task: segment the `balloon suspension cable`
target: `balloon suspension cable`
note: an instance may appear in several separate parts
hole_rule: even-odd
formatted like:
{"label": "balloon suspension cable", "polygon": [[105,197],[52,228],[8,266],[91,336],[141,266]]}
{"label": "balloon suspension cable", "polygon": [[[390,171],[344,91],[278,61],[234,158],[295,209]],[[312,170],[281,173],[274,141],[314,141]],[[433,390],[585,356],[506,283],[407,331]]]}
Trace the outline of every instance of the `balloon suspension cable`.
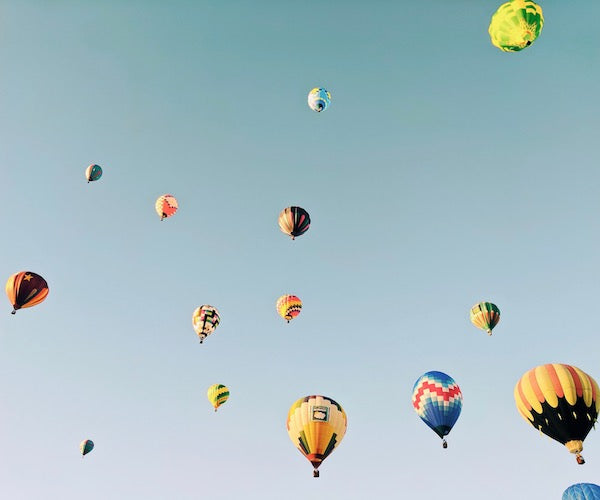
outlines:
{"label": "balloon suspension cable", "polygon": [[317,478],[320,477],[319,471],[316,469],[314,469],[313,473],[313,477]]}
{"label": "balloon suspension cable", "polygon": [[585,464],[585,461],[581,454],[577,453],[576,456],[576,460],[579,465],[581,465]]}
{"label": "balloon suspension cable", "polygon": [[445,450],[448,446],[447,441],[444,439],[443,438],[442,446]]}

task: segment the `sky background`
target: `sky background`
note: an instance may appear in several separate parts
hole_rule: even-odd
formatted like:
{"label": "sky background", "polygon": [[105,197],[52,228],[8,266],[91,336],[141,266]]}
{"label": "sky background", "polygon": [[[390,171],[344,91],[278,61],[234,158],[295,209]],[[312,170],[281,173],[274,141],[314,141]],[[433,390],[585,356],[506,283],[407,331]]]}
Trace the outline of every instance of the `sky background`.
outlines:
{"label": "sky background", "polygon": [[[595,313],[600,284],[598,263],[600,62],[600,2],[544,0],[545,26],[536,44],[519,53],[503,53],[491,45],[487,29],[498,0],[372,1],[45,1],[0,0],[0,188],[2,192],[0,278],[26,269],[44,275],[51,290],[44,304],[12,314],[8,299],[0,316],[0,496],[12,499],[210,499],[406,498],[462,500],[559,499],[570,483],[600,481],[600,436],[593,430],[584,444],[584,467],[561,445],[540,434],[517,414],[512,388],[525,371],[548,362],[574,364],[600,381],[600,351]],[[285,426],[289,406],[308,394],[323,394],[340,402],[348,416],[347,434],[313,480],[311,466],[290,441]],[[429,369],[446,372],[456,380],[464,395],[463,411],[443,450],[438,437],[418,418],[410,403],[414,381]],[[308,233],[291,242],[276,226],[280,210],[296,204],[310,212],[312,223]],[[215,333],[200,346],[191,324],[192,311],[202,303],[217,306],[222,320]],[[469,308],[483,299],[497,303],[503,315],[491,338],[469,323]],[[275,313],[275,300],[284,293],[296,294],[305,302],[301,315],[288,325]],[[306,93],[320,85],[332,92],[331,107],[320,115],[307,108]],[[171,192],[180,201],[177,214],[161,223],[153,207],[157,196]],[[230,400],[214,414],[205,390],[216,382],[229,386]],[[90,162],[102,165],[104,176],[87,185],[83,173]],[[82,460],[77,446],[88,437],[96,448]]]}

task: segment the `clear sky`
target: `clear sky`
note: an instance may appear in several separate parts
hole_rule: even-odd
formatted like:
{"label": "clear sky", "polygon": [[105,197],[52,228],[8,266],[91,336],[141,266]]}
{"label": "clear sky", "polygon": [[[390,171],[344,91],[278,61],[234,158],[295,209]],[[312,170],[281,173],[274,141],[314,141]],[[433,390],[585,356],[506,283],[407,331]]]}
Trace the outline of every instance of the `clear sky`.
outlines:
{"label": "clear sky", "polygon": [[[600,288],[598,219],[600,79],[599,2],[544,0],[545,27],[535,44],[521,53],[503,53],[491,45],[486,29],[499,2],[490,0],[372,1],[56,1],[0,0],[0,188],[2,192],[0,278],[28,269],[46,277],[51,291],[45,303],[12,316],[8,299],[0,316],[0,496],[12,499],[168,499],[445,498],[449,500],[560,499],[564,489],[574,482],[600,482],[600,436],[593,430],[585,443],[586,466],[579,466],[563,446],[541,435],[517,414],[512,387],[526,370],[547,362],[574,364],[600,381],[600,351],[595,313]],[[298,397],[319,393],[339,401],[348,415],[347,435],[313,480],[310,465],[292,444],[284,427],[288,409]],[[411,407],[414,380],[430,369],[454,376],[464,395],[463,411],[444,449]],[[278,213],[289,204],[305,207],[313,221],[308,233],[292,241],[277,228]],[[491,338],[469,324],[469,307],[483,299],[499,305],[503,317]],[[191,325],[192,311],[202,303],[217,306],[222,320],[216,332],[200,346]],[[288,326],[275,312],[275,300],[283,293],[295,293],[305,302],[301,315]],[[317,85],[332,91],[332,106],[320,115],[307,108],[306,94]],[[166,192],[178,197],[179,212],[161,223],[154,210],[155,198]],[[230,400],[215,415],[205,391],[214,382],[228,385]],[[83,171],[92,162],[104,167],[102,180],[87,185]],[[97,448],[82,461],[77,445],[92,438]]]}

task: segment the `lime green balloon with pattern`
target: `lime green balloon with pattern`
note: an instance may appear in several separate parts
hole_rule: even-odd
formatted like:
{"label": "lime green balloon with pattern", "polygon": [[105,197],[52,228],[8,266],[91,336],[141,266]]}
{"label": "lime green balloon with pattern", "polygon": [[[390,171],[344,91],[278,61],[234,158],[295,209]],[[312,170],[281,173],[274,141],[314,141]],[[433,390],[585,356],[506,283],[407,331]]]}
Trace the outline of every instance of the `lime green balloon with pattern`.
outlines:
{"label": "lime green balloon with pattern", "polygon": [[542,31],[544,20],[541,7],[532,0],[511,0],[501,5],[493,15],[489,27],[489,34],[493,45],[506,52],[515,52],[520,51],[531,45],[535,41]]}
{"label": "lime green balloon with pattern", "polygon": [[229,396],[229,388],[222,384],[214,384],[208,388],[207,393],[207,397],[210,402],[213,405],[215,413],[217,411],[218,407],[225,403]]}

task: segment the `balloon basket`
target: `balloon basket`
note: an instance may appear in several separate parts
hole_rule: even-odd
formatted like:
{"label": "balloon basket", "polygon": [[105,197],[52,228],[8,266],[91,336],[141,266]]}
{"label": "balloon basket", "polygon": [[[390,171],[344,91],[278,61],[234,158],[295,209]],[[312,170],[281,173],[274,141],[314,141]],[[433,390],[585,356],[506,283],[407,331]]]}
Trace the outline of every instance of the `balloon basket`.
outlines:
{"label": "balloon basket", "polygon": [[317,478],[320,477],[320,474],[318,470],[316,468],[313,472],[313,477]]}

